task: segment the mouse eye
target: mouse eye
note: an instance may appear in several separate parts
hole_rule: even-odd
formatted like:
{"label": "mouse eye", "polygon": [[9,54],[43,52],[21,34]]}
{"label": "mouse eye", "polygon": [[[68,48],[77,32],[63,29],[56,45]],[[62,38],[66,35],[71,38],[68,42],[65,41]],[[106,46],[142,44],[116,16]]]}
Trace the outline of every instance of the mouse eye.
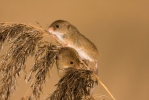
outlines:
{"label": "mouse eye", "polygon": [[73,61],[70,61],[70,64],[73,64]]}
{"label": "mouse eye", "polygon": [[56,25],[56,28],[59,28],[59,25]]}

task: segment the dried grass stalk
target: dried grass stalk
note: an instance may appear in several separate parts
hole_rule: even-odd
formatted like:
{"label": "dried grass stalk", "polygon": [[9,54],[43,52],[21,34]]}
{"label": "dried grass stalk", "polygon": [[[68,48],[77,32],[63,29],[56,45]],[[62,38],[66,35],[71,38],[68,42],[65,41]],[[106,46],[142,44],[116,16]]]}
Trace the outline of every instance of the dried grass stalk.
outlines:
{"label": "dried grass stalk", "polygon": [[1,62],[0,68],[1,76],[2,74],[2,79],[0,83],[1,87],[0,88],[0,100],[8,100],[9,96],[10,98],[10,93],[16,89],[16,81],[17,83],[16,77],[19,76],[21,71],[24,71],[26,65],[25,64],[26,61],[29,56],[33,56],[36,50],[37,45],[42,38],[42,35],[45,31],[41,29],[35,28],[35,27],[23,24],[11,23],[0,23],[0,48],[1,48],[4,42],[11,42],[10,47],[6,54],[3,58]]}
{"label": "dried grass stalk", "polygon": [[20,44],[23,42],[25,43],[26,42],[28,43],[32,41],[29,41],[33,39],[33,42],[37,44],[36,41],[41,40],[42,36],[42,34],[46,32],[46,31],[42,29],[35,26],[28,25],[24,24],[16,23],[0,23],[0,46],[1,48],[4,42],[10,42],[8,41],[16,39],[16,42]]}
{"label": "dried grass stalk", "polygon": [[91,90],[94,88],[95,84],[98,84],[98,79],[94,76],[92,71],[88,70],[80,69],[68,69],[68,70],[64,76],[62,79],[61,77],[61,79],[56,86],[57,86],[56,90],[54,91],[52,95],[51,95],[45,100],[94,100],[91,96]]}
{"label": "dried grass stalk", "polygon": [[32,81],[31,84],[32,91],[31,94],[27,94],[27,96],[22,98],[22,100],[39,100],[40,98],[40,94],[42,93],[42,89],[43,85],[45,82],[47,78],[46,76],[48,76],[48,74],[53,66],[53,65],[55,61],[56,56],[58,52],[58,50],[55,50],[53,49],[57,47],[55,46],[53,46],[48,43],[44,42],[45,43],[40,43],[38,46],[38,50],[35,55],[35,62],[31,69],[29,77],[28,76],[27,81]]}

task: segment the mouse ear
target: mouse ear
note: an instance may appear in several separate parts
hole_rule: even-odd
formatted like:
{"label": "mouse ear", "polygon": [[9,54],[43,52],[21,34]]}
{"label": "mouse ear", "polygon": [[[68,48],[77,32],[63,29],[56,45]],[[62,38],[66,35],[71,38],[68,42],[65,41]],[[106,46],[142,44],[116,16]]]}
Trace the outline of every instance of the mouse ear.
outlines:
{"label": "mouse ear", "polygon": [[68,23],[65,24],[67,28],[68,30],[70,28],[70,24]]}
{"label": "mouse ear", "polygon": [[69,28],[67,29],[70,29],[70,25],[66,26]]}
{"label": "mouse ear", "polygon": [[62,59],[62,55],[57,55],[56,58],[58,60]]}

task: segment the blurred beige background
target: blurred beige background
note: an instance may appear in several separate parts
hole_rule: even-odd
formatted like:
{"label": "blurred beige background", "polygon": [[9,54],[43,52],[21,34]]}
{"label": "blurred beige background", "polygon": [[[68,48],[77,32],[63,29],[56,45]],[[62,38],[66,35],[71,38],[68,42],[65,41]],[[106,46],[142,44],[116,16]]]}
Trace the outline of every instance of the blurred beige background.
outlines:
{"label": "blurred beige background", "polygon": [[[0,0],[0,22],[17,22],[37,25],[36,22],[39,22],[45,29],[55,20],[60,19],[64,19],[70,22],[76,26],[80,32],[90,39],[97,47],[100,53],[100,56],[98,60],[99,68],[99,75],[104,84],[106,85],[117,100],[149,100],[149,64],[149,4],[149,0],[54,0],[23,0]],[[41,100],[43,100],[46,96],[54,91],[55,87],[54,85],[58,82],[59,78],[57,74],[55,67],[52,72],[52,75],[44,87],[43,95],[41,96]],[[26,92],[28,88],[23,79],[23,75],[18,81],[18,87],[11,97],[11,100],[19,100]],[[99,94],[109,96],[100,84],[96,89],[95,94]],[[34,63],[30,61],[27,65],[31,65]],[[111,99],[105,98],[105,100],[109,100]],[[100,100],[98,97],[96,100]]]}

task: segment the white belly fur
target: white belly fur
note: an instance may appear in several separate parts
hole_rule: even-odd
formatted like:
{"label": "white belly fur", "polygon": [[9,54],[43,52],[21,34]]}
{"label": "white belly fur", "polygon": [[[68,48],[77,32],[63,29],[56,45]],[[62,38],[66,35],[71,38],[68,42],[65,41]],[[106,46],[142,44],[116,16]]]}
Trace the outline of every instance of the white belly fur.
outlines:
{"label": "white belly fur", "polygon": [[78,51],[79,56],[83,59],[89,60],[90,62],[94,62],[93,61],[83,50],[79,50],[81,51]]}
{"label": "white belly fur", "polygon": [[[93,59],[92,59],[84,52],[85,51],[80,48],[77,49],[77,48],[72,45],[68,44],[67,46],[75,49],[78,53],[81,58],[81,59],[85,59],[91,61],[89,62],[93,62]],[[63,39],[61,34],[63,33],[55,32],[50,32],[53,34],[57,36],[59,40],[63,42],[64,43],[65,43],[64,39]]]}
{"label": "white belly fur", "polygon": [[81,58],[81,59],[86,60],[90,60],[88,61],[93,62],[93,58],[92,60],[83,50],[78,48],[78,49],[75,47],[69,44],[67,46],[75,49],[78,53]]}
{"label": "white belly fur", "polygon": [[62,33],[56,32],[52,32],[53,34],[57,36],[60,41],[64,43],[64,39],[62,37]]}

